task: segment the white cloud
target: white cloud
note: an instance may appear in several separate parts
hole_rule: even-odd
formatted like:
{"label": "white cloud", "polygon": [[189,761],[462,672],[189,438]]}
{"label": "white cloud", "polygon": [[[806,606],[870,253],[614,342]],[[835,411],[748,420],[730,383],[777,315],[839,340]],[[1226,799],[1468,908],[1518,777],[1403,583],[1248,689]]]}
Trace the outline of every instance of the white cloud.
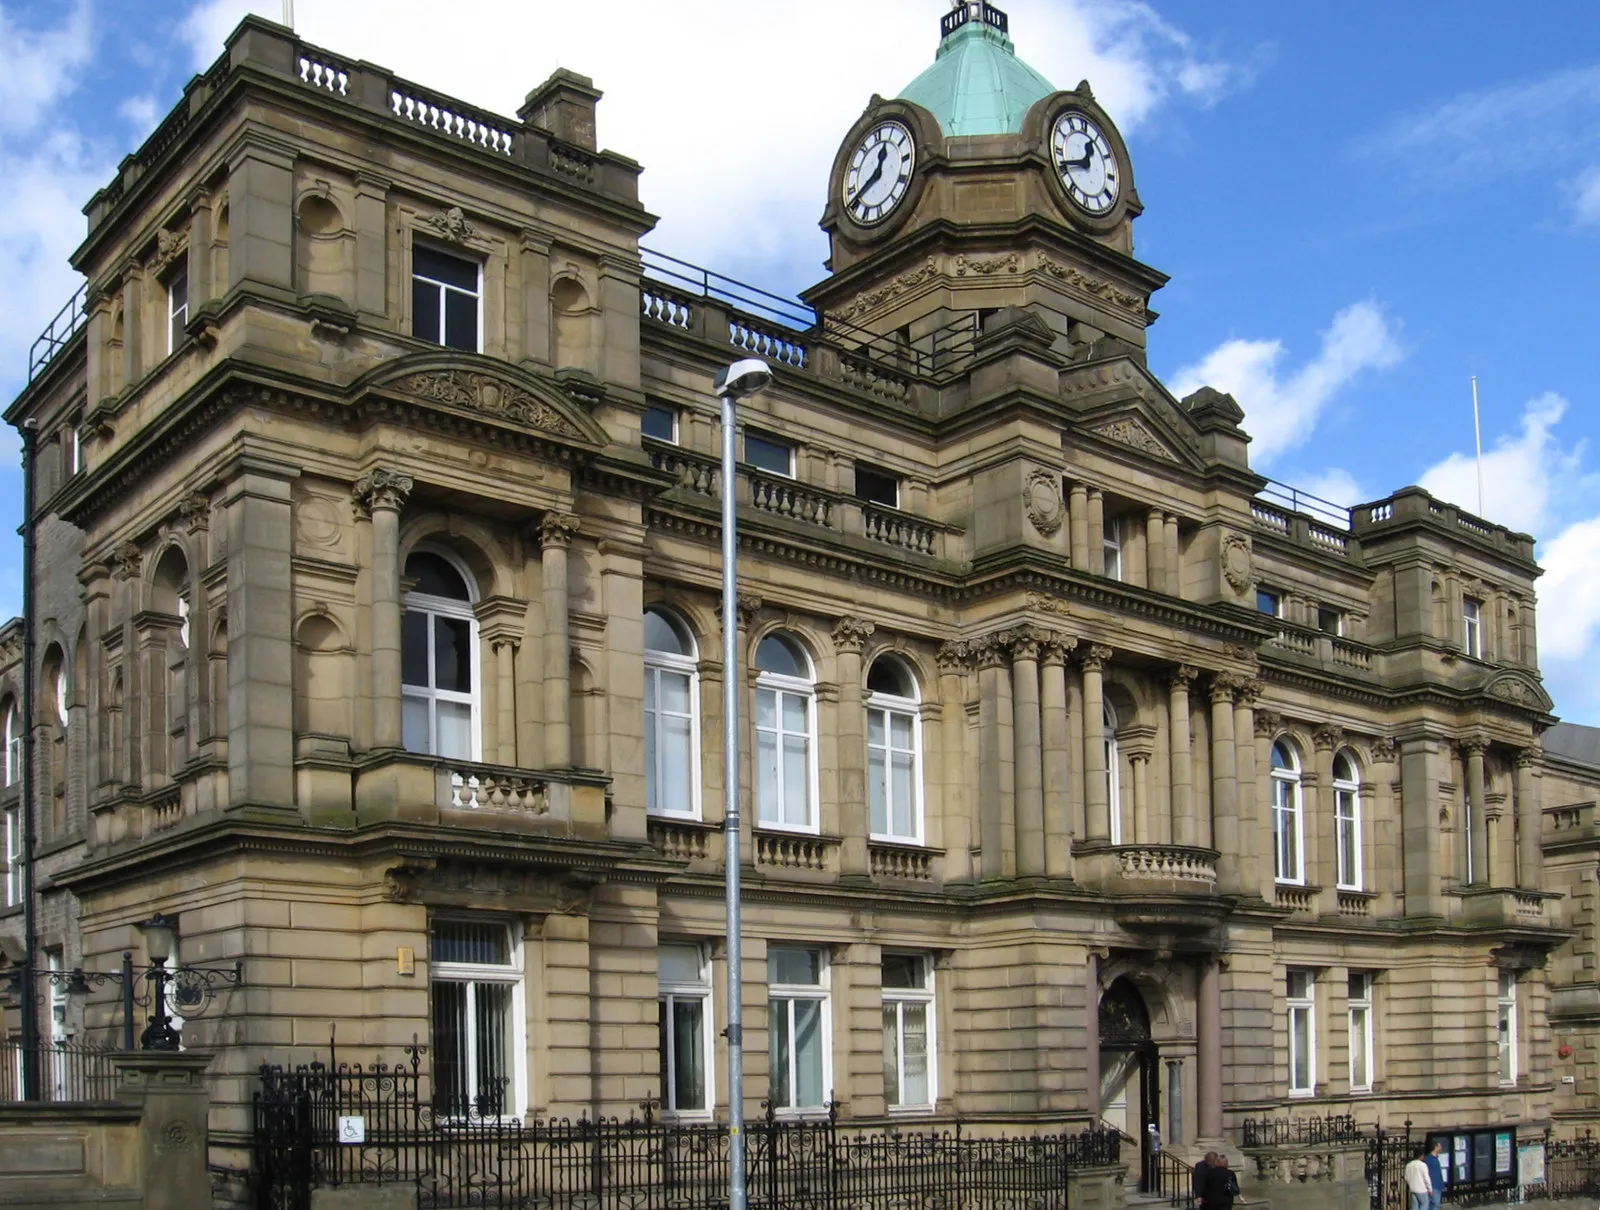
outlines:
{"label": "white cloud", "polygon": [[118,113],[131,128],[131,142],[141,142],[153,131],[161,115],[154,97],[147,95],[140,95],[125,99],[118,107]]}
{"label": "white cloud", "polygon": [[[1511,529],[1532,534],[1544,534],[1553,522],[1551,503],[1579,477],[1584,442],[1563,450],[1551,432],[1569,408],[1566,399],[1549,392],[1525,405],[1518,435],[1502,435],[1483,455],[1483,507],[1478,506],[1478,469],[1473,452],[1456,452],[1427,469],[1417,482],[1430,493]],[[1460,410],[1462,431],[1469,431],[1470,413],[1464,404]]]}
{"label": "white cloud", "polygon": [[84,0],[72,5],[59,26],[40,30],[23,29],[0,6],[0,132],[15,134],[32,130],[53,105],[77,85],[76,72],[88,62],[93,48],[89,6]]}
{"label": "white cloud", "polygon": [[1228,340],[1194,364],[1172,374],[1169,385],[1179,398],[1206,384],[1232,395],[1246,412],[1245,426],[1252,436],[1251,461],[1258,467],[1269,466],[1276,457],[1303,444],[1311,435],[1325,406],[1339,391],[1366,370],[1390,368],[1404,357],[1397,338],[1398,326],[1376,302],[1360,301],[1340,310],[1323,336],[1318,355],[1290,374],[1281,367],[1285,348],[1281,340]]}
{"label": "white cloud", "polygon": [[1297,489],[1320,500],[1346,508],[1373,498],[1371,494],[1362,486],[1352,473],[1342,468],[1334,467],[1308,475],[1296,475],[1292,480]]}
{"label": "white cloud", "polygon": [[1585,170],[1574,183],[1572,202],[1575,220],[1580,224],[1593,224],[1600,223],[1600,164]]}
{"label": "white cloud", "polygon": [[[443,21],[436,0],[297,0],[297,33],[330,51],[383,64],[402,76],[508,116],[557,65],[587,74],[607,93],[599,109],[600,143],[643,163],[643,203],[663,219],[648,245],[735,273],[780,264],[807,282],[821,278],[826,247],[816,229],[833,155],[874,92],[892,97],[935,59],[940,6],[924,0],[875,0],[846,8],[799,0],[592,0],[588,4],[504,4],[496,0],[457,0]],[[1207,104],[1248,81],[1248,72],[1204,51],[1145,4],[1124,0],[1016,0],[1006,6],[1018,55],[1062,89],[1088,77],[1098,98],[1125,131],[1135,130],[1164,104]],[[278,20],[279,0],[201,0],[181,26],[196,69],[214,61],[225,37],[247,10]]]}

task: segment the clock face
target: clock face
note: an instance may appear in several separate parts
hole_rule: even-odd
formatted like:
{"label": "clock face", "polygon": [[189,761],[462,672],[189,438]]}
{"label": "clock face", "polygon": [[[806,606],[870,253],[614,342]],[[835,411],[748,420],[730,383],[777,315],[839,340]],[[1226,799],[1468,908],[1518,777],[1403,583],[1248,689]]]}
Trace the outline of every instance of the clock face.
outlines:
{"label": "clock face", "polygon": [[1120,180],[1116,158],[1104,133],[1092,119],[1079,110],[1066,110],[1056,121],[1052,136],[1052,150],[1056,169],[1068,194],[1077,205],[1092,215],[1103,215],[1111,209],[1119,196]]}
{"label": "clock face", "polygon": [[909,185],[914,163],[914,141],[907,127],[896,121],[884,121],[867,133],[850,157],[843,183],[843,199],[846,210],[854,221],[865,226],[876,224],[889,215],[903,198]]}

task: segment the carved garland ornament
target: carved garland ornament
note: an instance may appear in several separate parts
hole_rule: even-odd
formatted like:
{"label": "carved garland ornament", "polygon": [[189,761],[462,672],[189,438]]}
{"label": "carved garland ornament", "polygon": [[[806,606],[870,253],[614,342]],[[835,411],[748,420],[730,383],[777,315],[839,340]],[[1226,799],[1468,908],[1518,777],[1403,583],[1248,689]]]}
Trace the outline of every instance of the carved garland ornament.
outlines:
{"label": "carved garland ornament", "polygon": [[457,370],[413,374],[394,384],[398,389],[423,399],[469,410],[571,438],[581,438],[580,430],[555,409],[524,389],[480,373]]}
{"label": "carved garland ornament", "polygon": [[900,274],[881,287],[861,294],[838,312],[838,317],[847,320],[872,309],[885,302],[938,275],[938,269],[935,259],[930,256],[925,263],[917,268]]}
{"label": "carved garland ornament", "polygon": [[1056,278],[1087,293],[1104,299],[1142,316],[1146,308],[1143,296],[1120,289],[1110,282],[1090,276],[1070,266],[1061,265],[1046,255],[1039,258],[1039,269],[1048,275]]}
{"label": "carved garland ornament", "polygon": [[1056,473],[1039,468],[1029,475],[1023,490],[1023,501],[1029,521],[1041,536],[1051,537],[1060,530],[1064,517],[1064,511],[1059,482],[1059,477]]}
{"label": "carved garland ornament", "polygon": [[1235,592],[1243,593],[1257,581],[1253,569],[1251,545],[1247,539],[1237,534],[1230,534],[1224,539],[1221,559],[1224,578]]}
{"label": "carved garland ornament", "polygon": [[960,278],[969,273],[980,276],[987,276],[1003,272],[1016,273],[1019,267],[1019,257],[1016,251],[987,258],[977,257],[970,257],[963,253],[957,256],[955,264],[955,275]]}
{"label": "carved garland ornament", "polygon": [[1156,458],[1167,461],[1177,461],[1172,453],[1139,419],[1126,417],[1097,427],[1091,430],[1095,434],[1108,440],[1129,447]]}

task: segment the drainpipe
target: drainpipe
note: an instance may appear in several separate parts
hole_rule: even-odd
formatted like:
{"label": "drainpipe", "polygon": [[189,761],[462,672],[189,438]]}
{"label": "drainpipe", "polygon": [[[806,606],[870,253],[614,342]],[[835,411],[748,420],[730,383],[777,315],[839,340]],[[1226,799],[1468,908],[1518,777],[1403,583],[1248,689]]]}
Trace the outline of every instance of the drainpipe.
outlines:
{"label": "drainpipe", "polygon": [[34,674],[35,612],[34,573],[35,551],[34,488],[38,420],[28,417],[21,426],[23,450],[24,514],[21,529],[23,541],[23,610],[21,724],[22,746],[20,798],[23,836],[22,893],[24,908],[24,961],[22,974],[21,1033],[23,1053],[23,1100],[40,1100],[40,1059],[35,977],[38,966],[38,945],[34,887],[35,821],[34,786]]}

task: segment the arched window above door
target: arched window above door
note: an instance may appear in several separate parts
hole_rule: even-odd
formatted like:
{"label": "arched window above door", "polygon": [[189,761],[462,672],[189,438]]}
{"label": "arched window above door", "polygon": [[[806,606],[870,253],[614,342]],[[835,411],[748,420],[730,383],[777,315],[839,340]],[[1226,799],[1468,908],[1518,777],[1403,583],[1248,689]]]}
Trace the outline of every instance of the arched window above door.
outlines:
{"label": "arched window above door", "polygon": [[480,760],[478,626],[473,607],[475,600],[471,578],[454,557],[439,549],[423,547],[412,552],[405,563],[405,577],[414,585],[405,597],[402,625],[402,687],[403,745],[409,751],[466,760]]}

